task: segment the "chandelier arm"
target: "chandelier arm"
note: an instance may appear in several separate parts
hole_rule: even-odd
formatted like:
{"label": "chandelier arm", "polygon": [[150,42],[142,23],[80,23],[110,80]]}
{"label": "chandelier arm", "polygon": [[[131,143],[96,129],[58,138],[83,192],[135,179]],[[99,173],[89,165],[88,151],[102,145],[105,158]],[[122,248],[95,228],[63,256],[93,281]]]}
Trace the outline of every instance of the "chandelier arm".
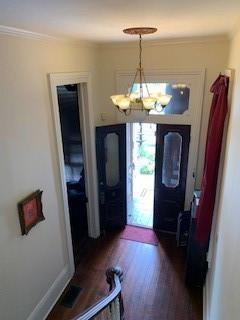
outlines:
{"label": "chandelier arm", "polygon": [[130,90],[130,93],[127,95],[130,96],[133,90],[133,87],[137,77],[138,73],[138,68],[137,70],[134,77]]}
{"label": "chandelier arm", "polygon": [[148,96],[150,97],[150,94],[148,86],[146,80],[145,75],[143,70],[142,69],[142,73],[144,84],[145,84]]}
{"label": "chandelier arm", "polygon": [[131,114],[131,109],[130,108],[128,109],[124,109],[124,110],[119,107],[120,106],[115,105],[115,106],[121,114],[122,113],[123,113],[127,116]]}
{"label": "chandelier arm", "polygon": [[131,108],[128,109],[124,111],[124,112],[126,116],[129,116],[131,113]]}
{"label": "chandelier arm", "polygon": [[122,110],[117,104],[116,107],[120,113],[125,113],[126,110]]}

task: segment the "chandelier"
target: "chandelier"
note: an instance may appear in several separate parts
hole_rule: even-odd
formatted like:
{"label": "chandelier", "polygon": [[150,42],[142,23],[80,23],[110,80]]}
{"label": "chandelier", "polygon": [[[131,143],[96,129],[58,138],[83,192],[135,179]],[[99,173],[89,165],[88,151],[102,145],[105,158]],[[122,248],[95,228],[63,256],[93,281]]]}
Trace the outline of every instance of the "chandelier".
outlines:
{"label": "chandelier", "polygon": [[[154,33],[157,31],[157,28],[141,27],[132,28],[124,29],[123,32],[127,34],[134,35],[139,35],[139,63],[131,86],[129,92],[125,94],[121,94],[113,95],[110,97],[113,103],[118,109],[121,112],[125,113],[125,115],[129,115],[131,112],[131,110],[135,110],[146,111],[148,115],[150,111],[154,109],[158,111],[158,112],[165,108],[170,101],[173,96],[159,92],[150,93],[145,77],[143,68],[142,63],[142,35]],[[139,90],[136,92],[134,92],[134,85],[137,84],[137,79],[139,79]],[[144,95],[144,87],[146,93]]]}

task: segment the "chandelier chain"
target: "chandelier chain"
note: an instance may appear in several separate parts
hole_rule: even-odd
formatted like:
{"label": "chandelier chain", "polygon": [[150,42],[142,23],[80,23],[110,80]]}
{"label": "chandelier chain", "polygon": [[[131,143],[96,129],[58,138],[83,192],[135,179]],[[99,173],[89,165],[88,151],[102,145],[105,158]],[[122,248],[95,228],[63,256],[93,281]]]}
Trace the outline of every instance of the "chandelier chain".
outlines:
{"label": "chandelier chain", "polygon": [[143,93],[142,78],[142,37],[140,33],[139,35],[139,68],[140,84],[140,99],[144,98],[143,97]]}
{"label": "chandelier chain", "polygon": [[141,71],[142,67],[142,37],[140,33],[139,38],[139,68]]}

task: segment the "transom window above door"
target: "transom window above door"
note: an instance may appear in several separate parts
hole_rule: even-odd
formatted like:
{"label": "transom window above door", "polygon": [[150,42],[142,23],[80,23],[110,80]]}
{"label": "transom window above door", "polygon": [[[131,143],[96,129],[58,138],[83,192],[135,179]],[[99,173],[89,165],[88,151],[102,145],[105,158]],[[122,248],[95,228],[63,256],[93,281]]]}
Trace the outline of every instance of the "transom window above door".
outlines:
{"label": "transom window above door", "polygon": [[[160,104],[155,110],[151,110],[150,113],[152,115],[177,115],[182,114],[189,109],[189,105],[190,89],[188,85],[184,83],[177,83],[173,84],[169,83],[147,83],[147,87],[143,84],[143,96],[146,97],[148,96],[148,90],[150,94],[152,94],[161,92],[163,94],[167,94],[172,96],[171,100],[165,108],[162,108]],[[132,93],[136,93],[140,91],[140,84],[135,82]]]}

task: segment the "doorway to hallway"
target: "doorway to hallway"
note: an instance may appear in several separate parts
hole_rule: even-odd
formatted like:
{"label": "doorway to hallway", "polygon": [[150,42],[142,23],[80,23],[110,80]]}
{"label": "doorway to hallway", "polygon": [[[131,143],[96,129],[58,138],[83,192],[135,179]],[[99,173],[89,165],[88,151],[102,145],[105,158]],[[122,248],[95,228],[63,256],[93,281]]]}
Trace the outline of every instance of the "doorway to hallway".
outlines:
{"label": "doorway to hallway", "polygon": [[129,126],[128,155],[128,175],[127,179],[128,183],[127,190],[128,188],[127,215],[127,224],[142,227],[153,228],[154,195],[155,156],[156,142],[156,124],[148,123],[130,123]]}
{"label": "doorway to hallway", "polygon": [[73,251],[75,266],[77,266],[81,253],[81,247],[83,240],[87,237],[88,233],[87,210],[87,201],[88,203],[85,181],[85,160],[83,140],[82,136],[81,115],[82,102],[79,98],[81,93],[81,87],[77,84],[57,86],[58,107],[59,111],[60,124],[62,143],[62,150],[64,162],[65,183],[66,185],[71,233]]}

